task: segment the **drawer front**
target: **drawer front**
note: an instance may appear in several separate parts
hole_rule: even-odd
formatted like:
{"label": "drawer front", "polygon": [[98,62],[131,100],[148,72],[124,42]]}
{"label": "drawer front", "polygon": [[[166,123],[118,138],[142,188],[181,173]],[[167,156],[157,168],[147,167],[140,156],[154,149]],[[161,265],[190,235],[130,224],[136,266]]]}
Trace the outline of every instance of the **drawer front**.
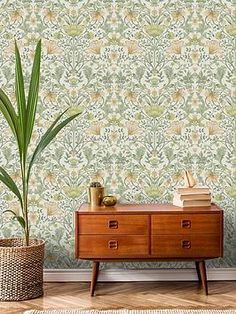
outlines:
{"label": "drawer front", "polygon": [[193,236],[187,235],[158,235],[152,236],[152,240],[151,247],[152,257],[171,258],[186,258],[217,257],[221,256],[220,235],[214,234],[206,234],[204,235],[197,235]]}
{"label": "drawer front", "polygon": [[148,215],[79,215],[79,234],[82,235],[90,234],[91,235],[96,234],[100,235],[113,234],[145,235],[149,234],[148,233],[149,219]]}
{"label": "drawer front", "polygon": [[120,235],[116,236],[104,235],[80,235],[79,238],[79,258],[113,258],[117,259],[122,258],[127,258],[146,257],[148,254],[148,246],[149,238],[146,236],[125,236]]}
{"label": "drawer front", "polygon": [[151,224],[152,230],[153,235],[163,234],[161,235],[168,234],[178,234],[209,233],[213,233],[220,234],[220,214],[181,214],[177,215],[173,214],[161,214],[159,215],[153,215]]}

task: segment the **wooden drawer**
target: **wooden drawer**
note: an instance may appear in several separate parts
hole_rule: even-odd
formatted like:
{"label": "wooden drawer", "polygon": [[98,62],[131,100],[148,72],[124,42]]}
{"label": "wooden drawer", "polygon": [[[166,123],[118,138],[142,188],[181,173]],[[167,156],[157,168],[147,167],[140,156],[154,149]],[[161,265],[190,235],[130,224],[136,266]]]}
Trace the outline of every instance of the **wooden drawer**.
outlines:
{"label": "wooden drawer", "polygon": [[115,236],[107,235],[83,235],[79,237],[79,258],[114,258],[118,259],[123,258],[147,257],[148,251],[149,237],[145,236],[129,236],[119,235]]}
{"label": "wooden drawer", "polygon": [[78,230],[80,235],[84,235],[89,234],[91,235],[96,234],[100,235],[113,234],[118,234],[123,235],[121,234],[138,235],[148,235],[149,222],[148,224],[149,219],[149,215],[79,215],[79,222]]}
{"label": "wooden drawer", "polygon": [[220,214],[161,214],[159,215],[152,215],[151,226],[153,235],[162,234],[183,234],[203,233],[207,234],[212,233],[220,234]]}
{"label": "wooden drawer", "polygon": [[192,258],[217,257],[221,256],[221,248],[220,235],[214,234],[203,234],[201,235],[160,235],[152,236],[152,240],[151,247],[152,257],[170,258]]}

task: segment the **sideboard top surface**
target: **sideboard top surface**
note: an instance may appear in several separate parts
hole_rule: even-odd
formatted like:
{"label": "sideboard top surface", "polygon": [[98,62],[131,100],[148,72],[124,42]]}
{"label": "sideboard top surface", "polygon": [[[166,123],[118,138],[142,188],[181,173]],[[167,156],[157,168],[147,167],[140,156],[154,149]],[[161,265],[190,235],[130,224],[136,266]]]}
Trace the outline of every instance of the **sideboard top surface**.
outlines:
{"label": "sideboard top surface", "polygon": [[161,213],[165,214],[170,213],[210,213],[208,214],[222,212],[221,208],[214,204],[208,207],[199,207],[183,208],[175,206],[171,204],[117,204],[111,207],[103,206],[91,207],[90,204],[82,204],[77,211],[78,214],[116,214],[122,214],[126,213],[131,214],[144,214]]}

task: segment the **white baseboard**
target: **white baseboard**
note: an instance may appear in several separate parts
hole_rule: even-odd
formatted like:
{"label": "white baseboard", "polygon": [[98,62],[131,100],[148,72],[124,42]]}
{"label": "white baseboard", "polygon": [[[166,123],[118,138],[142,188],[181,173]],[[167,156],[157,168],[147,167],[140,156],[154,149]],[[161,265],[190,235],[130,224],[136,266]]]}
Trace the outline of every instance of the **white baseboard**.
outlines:
{"label": "white baseboard", "polygon": [[[195,269],[137,269],[133,270],[129,269],[110,269],[106,270],[101,270],[99,274],[98,281],[139,281],[193,281],[197,280],[197,277]],[[86,282],[91,280],[91,270],[87,269],[44,269],[44,282]],[[211,268],[207,270],[207,274],[208,280],[212,281],[217,280],[236,280],[236,268]]]}

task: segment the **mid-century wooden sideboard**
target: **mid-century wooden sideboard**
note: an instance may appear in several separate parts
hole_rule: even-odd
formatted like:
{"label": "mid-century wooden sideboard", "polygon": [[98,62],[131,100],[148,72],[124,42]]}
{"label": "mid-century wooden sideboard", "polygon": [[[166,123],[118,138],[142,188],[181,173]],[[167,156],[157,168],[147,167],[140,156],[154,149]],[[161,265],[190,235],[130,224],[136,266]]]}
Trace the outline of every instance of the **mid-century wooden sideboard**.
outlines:
{"label": "mid-century wooden sideboard", "polygon": [[99,270],[99,262],[126,261],[126,260],[141,261],[151,260],[154,261],[195,261],[198,278],[204,289],[207,296],[208,293],[205,260],[223,256],[223,211],[214,204],[210,207],[194,208],[185,209],[168,204],[144,204],[118,204],[113,207],[105,207],[103,206],[91,208],[89,204],[84,204],[75,212],[75,252],[76,258],[93,261],[93,268],[90,292],[93,297]]}

